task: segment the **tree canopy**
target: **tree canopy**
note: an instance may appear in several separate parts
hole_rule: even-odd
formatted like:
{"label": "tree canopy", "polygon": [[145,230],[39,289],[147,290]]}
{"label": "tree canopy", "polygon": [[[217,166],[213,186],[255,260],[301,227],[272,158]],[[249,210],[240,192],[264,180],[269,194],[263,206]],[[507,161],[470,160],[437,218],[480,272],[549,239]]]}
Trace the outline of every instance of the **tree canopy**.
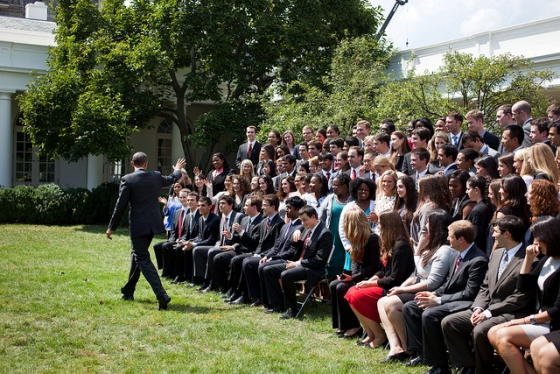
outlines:
{"label": "tree canopy", "polygon": [[[190,166],[196,163],[193,150],[195,146],[214,147],[225,133],[231,134],[232,147],[244,139],[244,127],[259,123],[264,117],[260,99],[272,83],[285,87],[296,81],[328,91],[322,77],[328,74],[336,46],[342,38],[375,34],[381,10],[373,7],[365,0],[282,0],[236,0],[232,1],[212,0],[135,0],[127,7],[122,0],[107,0],[99,10],[88,0],[60,0],[56,9],[56,47],[51,49],[46,76],[37,76],[21,99],[25,128],[32,142],[52,157],[62,157],[74,161],[89,154],[104,154],[113,161],[130,155],[131,146],[128,140],[131,133],[148,127],[151,119],[159,115],[172,121],[180,131],[184,152]],[[211,103],[214,108],[194,121],[189,112],[189,103]]]}

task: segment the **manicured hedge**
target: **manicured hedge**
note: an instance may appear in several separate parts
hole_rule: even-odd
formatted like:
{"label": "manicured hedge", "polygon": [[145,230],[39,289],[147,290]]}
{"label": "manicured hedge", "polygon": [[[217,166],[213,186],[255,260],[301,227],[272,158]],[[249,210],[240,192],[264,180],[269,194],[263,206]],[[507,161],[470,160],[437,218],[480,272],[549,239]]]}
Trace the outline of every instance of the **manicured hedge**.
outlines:
{"label": "manicured hedge", "polygon": [[[53,184],[42,185],[36,188],[28,186],[19,186],[12,188],[0,188],[0,222],[34,223],[51,225],[74,224],[108,224],[117,199],[119,186],[114,183],[105,183],[90,191],[84,188],[71,188],[64,190],[57,185]],[[124,214],[120,224],[122,226],[128,225],[128,214]]]}

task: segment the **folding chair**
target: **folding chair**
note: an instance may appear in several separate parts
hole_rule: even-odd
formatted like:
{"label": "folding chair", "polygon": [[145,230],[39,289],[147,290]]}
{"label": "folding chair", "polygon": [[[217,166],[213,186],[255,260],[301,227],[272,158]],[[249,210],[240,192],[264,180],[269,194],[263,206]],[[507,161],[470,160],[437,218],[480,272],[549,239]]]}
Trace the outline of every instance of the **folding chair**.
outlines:
{"label": "folding chair", "polygon": [[[314,297],[313,296],[315,290],[318,284],[325,283],[323,284],[328,284],[328,279],[325,270],[325,273],[321,277],[310,289],[303,302],[298,302],[301,306],[295,316],[295,318],[298,318],[300,314],[303,310],[307,302],[311,300],[312,305],[316,308],[318,307]],[[328,258],[327,265],[330,261],[334,252],[334,244]],[[300,285],[308,284],[306,280],[295,281],[296,284],[302,284]]]}

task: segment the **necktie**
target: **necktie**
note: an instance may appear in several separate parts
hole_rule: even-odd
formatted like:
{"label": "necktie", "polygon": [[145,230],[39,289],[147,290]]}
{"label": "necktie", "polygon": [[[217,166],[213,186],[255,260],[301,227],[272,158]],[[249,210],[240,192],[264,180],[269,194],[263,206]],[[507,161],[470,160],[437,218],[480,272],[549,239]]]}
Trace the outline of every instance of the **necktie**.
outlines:
{"label": "necktie", "polygon": [[452,138],[454,146],[456,146],[457,148],[458,142],[458,136],[454,135],[453,134]]}
{"label": "necktie", "polygon": [[248,158],[250,158],[252,153],[252,143],[249,143],[247,153]]}
{"label": "necktie", "polygon": [[507,266],[509,260],[508,257],[508,252],[504,250],[504,254],[500,263],[498,271],[498,279],[500,279],[500,278],[503,273],[503,272]]}
{"label": "necktie", "polygon": [[308,246],[312,232],[313,231],[309,230],[307,235],[306,236],[304,243],[304,245],[302,253],[299,259],[300,260],[302,260],[304,258],[305,252]]}
{"label": "necktie", "polygon": [[222,246],[226,244],[225,243],[226,238],[223,234],[223,232],[225,232],[226,231],[228,226],[227,225],[228,219],[229,218],[225,217],[223,227],[222,234],[222,240],[221,244]]}
{"label": "necktie", "polygon": [[453,274],[454,275],[455,275],[458,269],[459,268],[462,261],[462,257],[460,254],[457,260]]}
{"label": "necktie", "polygon": [[291,229],[293,225],[293,222],[291,222],[286,226],[288,227],[284,235],[283,239],[286,240]]}
{"label": "necktie", "polygon": [[271,219],[267,219],[266,231],[267,233],[270,228],[271,224]]}
{"label": "necktie", "polygon": [[181,237],[182,235],[183,222],[184,216],[184,209],[182,209],[180,215],[178,223],[178,228],[177,239]]}
{"label": "necktie", "polygon": [[354,169],[352,169],[351,179],[354,180],[356,177],[356,170]]}
{"label": "necktie", "polygon": [[328,181],[330,180],[330,172],[327,172],[326,175],[327,182]]}

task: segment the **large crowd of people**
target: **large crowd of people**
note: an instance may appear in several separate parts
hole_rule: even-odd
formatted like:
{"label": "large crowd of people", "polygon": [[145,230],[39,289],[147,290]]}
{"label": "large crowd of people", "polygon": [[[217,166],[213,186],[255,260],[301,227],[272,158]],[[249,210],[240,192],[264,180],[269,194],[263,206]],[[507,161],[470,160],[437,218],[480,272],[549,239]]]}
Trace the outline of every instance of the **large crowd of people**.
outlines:
{"label": "large crowd of people", "polygon": [[454,111],[434,122],[427,118],[411,120],[405,131],[397,131],[391,120],[382,120],[378,134],[372,134],[370,122],[360,121],[353,127],[351,136],[343,137],[335,124],[319,130],[305,125],[299,145],[293,132],[270,131],[264,144],[257,141],[257,129],[251,126],[246,129],[247,141],[239,147],[234,169],[221,152],[213,155],[212,169],[206,174],[194,167],[194,183],[183,169],[183,178],[170,188],[169,199],[162,199],[168,240],[154,245],[160,275],[174,284],[185,284],[203,293],[220,292],[226,303],[264,308],[264,313],[279,313],[282,320],[295,317],[298,311],[297,294],[303,280],[312,288],[325,274],[330,283],[324,290],[332,306],[332,327],[340,338],[357,338],[356,344],[370,348],[389,346],[388,356],[381,362],[403,362],[404,366],[430,365],[429,373],[489,373],[505,364],[512,373],[560,373],[560,204],[558,190],[560,179],[560,103],[549,106],[547,118],[533,119],[528,101],[498,107],[496,122],[502,130],[501,138],[484,129],[484,113],[474,109],[464,115]]}

